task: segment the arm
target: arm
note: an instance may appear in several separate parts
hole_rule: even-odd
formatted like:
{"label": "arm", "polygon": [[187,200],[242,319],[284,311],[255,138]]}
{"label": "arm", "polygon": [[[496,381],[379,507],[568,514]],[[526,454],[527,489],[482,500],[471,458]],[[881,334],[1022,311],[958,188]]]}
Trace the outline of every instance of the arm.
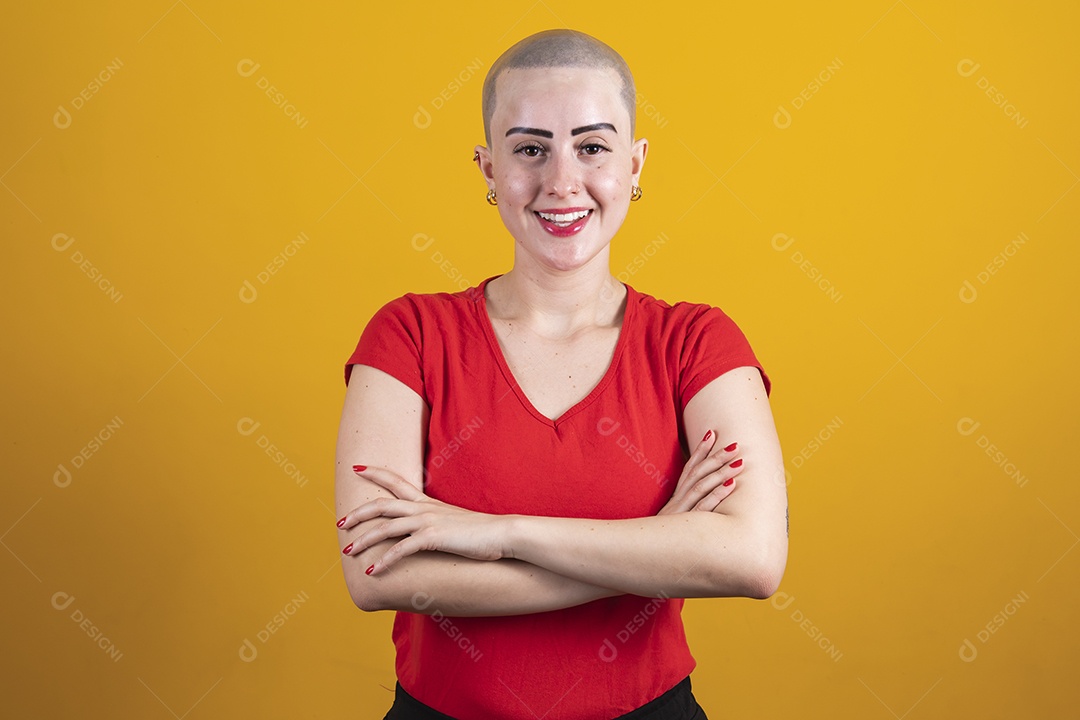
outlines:
{"label": "arm", "polygon": [[[731,370],[707,385],[688,403],[683,417],[689,437],[713,427],[718,446],[736,439],[743,463],[739,475],[740,489],[710,511],[694,511],[623,520],[600,520],[472,513],[440,503],[379,500],[355,511],[354,519],[392,518],[357,538],[358,548],[394,537],[405,537],[386,552],[375,568],[376,576],[422,551],[436,550],[485,558],[494,547],[494,557],[515,558],[572,579],[642,596],[687,597],[741,596],[764,599],[774,594],[784,571],[787,556],[786,497],[781,452],[765,390],[756,367],[743,367]],[[714,452],[701,466],[731,460],[731,453]]]}
{"label": "arm", "polygon": [[688,438],[699,438],[711,427],[717,434],[717,446],[736,440],[743,467],[738,479],[740,487],[711,512],[689,512],[630,520],[600,521],[515,516],[509,531],[513,556],[572,578],[582,579],[643,596],[698,597],[740,596],[764,599],[775,593],[787,564],[787,503],[781,450],[768,400],[758,369],[742,366],[722,374],[699,391],[685,407],[684,422]]}
{"label": "arm", "polygon": [[[621,593],[566,577],[519,560],[509,559],[487,562],[440,552],[421,552],[400,561],[391,571],[372,577],[363,572],[396,542],[388,538],[357,554],[341,557],[346,584],[356,606],[367,611],[392,609],[431,614],[437,611],[449,616],[522,614],[558,609]],[[353,473],[353,464],[360,463],[392,469],[416,488],[423,488],[423,450],[429,411],[422,398],[398,380],[381,371],[365,365],[354,365],[345,397],[336,450],[335,496],[339,518],[358,506],[379,498],[393,498],[391,492]],[[361,534],[384,521],[376,518],[338,532],[339,548],[343,548]]]}

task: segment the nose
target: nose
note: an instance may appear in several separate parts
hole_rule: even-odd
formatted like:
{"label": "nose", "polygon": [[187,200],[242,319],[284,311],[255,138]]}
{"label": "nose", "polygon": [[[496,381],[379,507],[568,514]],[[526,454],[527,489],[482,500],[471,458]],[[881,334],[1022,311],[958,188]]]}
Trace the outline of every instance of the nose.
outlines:
{"label": "nose", "polygon": [[550,160],[547,164],[546,188],[549,194],[559,197],[566,197],[577,193],[580,186],[580,166],[573,152],[555,152],[550,155]]}

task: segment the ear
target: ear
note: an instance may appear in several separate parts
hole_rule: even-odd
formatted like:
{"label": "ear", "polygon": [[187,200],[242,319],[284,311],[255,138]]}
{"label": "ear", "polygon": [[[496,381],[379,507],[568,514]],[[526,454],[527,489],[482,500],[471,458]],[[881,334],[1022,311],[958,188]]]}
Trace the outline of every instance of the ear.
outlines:
{"label": "ear", "polygon": [[632,145],[631,152],[631,168],[633,184],[638,185],[640,174],[643,168],[648,149],[648,141],[644,138],[640,138]]}
{"label": "ear", "polygon": [[475,161],[489,188],[493,186],[494,179],[493,174],[493,167],[490,150],[483,146],[477,145],[474,150]]}

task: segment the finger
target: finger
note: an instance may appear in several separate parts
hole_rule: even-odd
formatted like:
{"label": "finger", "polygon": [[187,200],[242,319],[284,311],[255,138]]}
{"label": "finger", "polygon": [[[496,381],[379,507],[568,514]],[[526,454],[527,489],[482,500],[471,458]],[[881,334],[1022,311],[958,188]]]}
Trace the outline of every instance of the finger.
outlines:
{"label": "finger", "polygon": [[687,486],[691,486],[695,482],[709,474],[715,472],[726,464],[733,461],[738,451],[737,443],[733,442],[723,447],[717,446],[691,470],[687,479]]}
{"label": "finger", "polygon": [[683,504],[690,510],[696,509],[697,505],[711,493],[722,487],[724,482],[732,478],[721,470],[718,470],[703,478],[689,489],[684,499]]}
{"label": "finger", "polygon": [[378,498],[352,510],[344,517],[345,523],[340,526],[342,530],[347,530],[362,522],[379,517],[396,518],[416,515],[424,509],[419,503],[391,498]]}
{"label": "finger", "polygon": [[346,555],[354,555],[359,554],[385,540],[393,538],[402,538],[423,529],[423,523],[415,517],[408,517],[404,518],[397,518],[381,523],[358,536],[342,552]]}
{"label": "finger", "polygon": [[422,490],[396,473],[385,468],[356,465],[353,471],[358,475],[393,493],[395,497],[405,500],[416,500],[426,498]]}
{"label": "finger", "polygon": [[[702,475],[700,479],[692,478],[692,484],[688,483],[683,500],[686,505],[693,507],[703,498],[718,487],[721,487],[726,480],[733,478],[742,472],[743,466],[743,461],[738,459],[725,463],[720,460],[719,456],[712,456],[702,463],[698,469],[702,471],[708,470],[708,474]],[[712,467],[718,463],[718,467]]]}
{"label": "finger", "polygon": [[[695,466],[686,473],[677,486],[673,496],[684,499],[690,496],[694,491],[706,478],[723,469],[725,461],[722,456],[710,455],[704,458]],[[711,487],[699,493],[694,502],[711,488]]]}
{"label": "finger", "polygon": [[375,575],[388,569],[399,561],[417,552],[432,549],[427,533],[421,533],[406,537],[394,545],[380,558],[374,563],[368,574]]}
{"label": "finger", "polygon": [[706,495],[694,505],[693,511],[714,511],[719,505],[725,499],[735,490],[735,482],[734,478],[729,478]]}
{"label": "finger", "polygon": [[704,435],[692,452],[686,464],[680,477],[680,483],[685,477],[702,459],[707,456],[715,441],[716,435],[714,431],[710,429]]}

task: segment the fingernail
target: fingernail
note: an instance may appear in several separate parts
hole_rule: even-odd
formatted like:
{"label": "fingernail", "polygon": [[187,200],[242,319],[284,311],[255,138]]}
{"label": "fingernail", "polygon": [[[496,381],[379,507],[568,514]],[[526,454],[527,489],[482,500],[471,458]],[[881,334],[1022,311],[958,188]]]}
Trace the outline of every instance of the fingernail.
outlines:
{"label": "fingernail", "polygon": [[343,517],[338,521],[337,522],[337,527],[340,528],[346,523],[347,517]]}
{"label": "fingernail", "polygon": [[725,481],[725,482],[721,484],[726,487],[731,485],[733,482],[733,478],[729,478],[729,479]]}
{"label": "fingernail", "polygon": [[743,464],[743,460],[744,459],[740,458],[728,464],[730,467],[735,468],[739,467]]}
{"label": "fingernail", "polygon": [[351,543],[345,547],[342,552],[344,554],[349,554],[353,546],[353,544]]}
{"label": "fingernail", "polygon": [[710,438],[712,435],[712,430],[708,430],[704,436],[702,440],[702,442],[707,442]]}
{"label": "fingernail", "polygon": [[362,465],[354,465],[353,468],[355,472],[362,472],[366,470],[368,466]]}
{"label": "fingernail", "polygon": [[733,443],[723,449],[725,450],[723,451],[730,452],[731,452],[735,450],[737,446],[737,443]]}
{"label": "fingernail", "polygon": [[369,575],[372,574],[374,568],[374,563],[365,570],[365,574]]}

